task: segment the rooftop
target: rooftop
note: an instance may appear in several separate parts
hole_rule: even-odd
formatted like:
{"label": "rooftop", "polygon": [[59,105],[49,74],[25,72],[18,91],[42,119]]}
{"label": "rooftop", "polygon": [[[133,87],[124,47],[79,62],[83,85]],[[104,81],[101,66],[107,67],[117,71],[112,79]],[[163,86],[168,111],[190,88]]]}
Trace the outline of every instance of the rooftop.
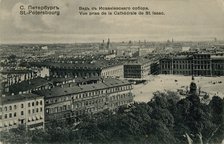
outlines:
{"label": "rooftop", "polygon": [[43,97],[43,96],[38,95],[30,93],[26,94],[12,95],[8,96],[0,97],[0,103],[5,104],[17,102],[31,100]]}
{"label": "rooftop", "polygon": [[9,86],[10,92],[15,93],[19,93],[21,90],[21,92],[30,90],[40,87],[38,86],[43,86],[48,84],[49,83],[48,80],[45,79],[40,77],[35,78],[30,80],[23,81],[19,83],[14,84]]}
{"label": "rooftop", "polygon": [[102,81],[95,84],[91,84],[76,86],[73,85],[69,87],[64,85],[63,87],[55,87],[51,89],[43,90],[35,92],[40,95],[44,95],[46,97],[54,97],[67,95],[72,94],[77,94],[83,92],[99,90],[108,88],[113,87],[125,85],[131,84],[127,81],[125,81],[111,78],[107,78]]}
{"label": "rooftop", "polygon": [[31,70],[23,69],[23,70],[9,69],[3,69],[0,73],[5,74],[24,74],[32,72]]}
{"label": "rooftop", "polygon": [[143,58],[140,58],[136,59],[132,59],[128,61],[125,65],[134,65],[136,64],[140,65],[148,63],[152,62],[151,61],[151,60]]}

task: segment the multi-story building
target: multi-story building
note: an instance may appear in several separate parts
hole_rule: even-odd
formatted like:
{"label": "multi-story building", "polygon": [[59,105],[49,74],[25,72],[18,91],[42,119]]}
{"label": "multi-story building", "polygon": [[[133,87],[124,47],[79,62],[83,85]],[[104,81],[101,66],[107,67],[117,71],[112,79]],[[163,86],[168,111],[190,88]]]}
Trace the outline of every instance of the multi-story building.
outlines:
{"label": "multi-story building", "polygon": [[105,78],[110,77],[119,78],[123,78],[124,76],[123,77],[124,72],[124,68],[123,65],[119,64],[118,65],[114,65],[105,67],[102,68],[101,73],[100,72],[101,77]]}
{"label": "multi-story building", "polygon": [[195,54],[194,53],[192,62],[193,71],[193,75],[197,76],[201,75],[206,76],[211,76],[212,74],[212,69],[211,64],[212,66],[211,59],[211,55],[209,54]]}
{"label": "multi-story building", "polygon": [[176,57],[171,60],[173,60],[171,64],[171,66],[173,69],[173,74],[177,74],[190,75],[192,74],[192,59],[191,61],[192,57],[190,56],[176,56]]}
{"label": "multi-story building", "polygon": [[77,86],[73,86],[69,85],[68,87],[63,86],[59,87],[55,87],[51,89],[47,90],[43,90],[35,93],[45,96],[45,117],[46,121],[53,119],[64,119],[71,118],[76,121],[78,121],[80,116],[86,114],[96,113],[105,109],[114,110],[120,106],[129,104],[133,102],[133,98],[134,96],[131,91],[132,91],[132,86],[129,82],[111,78],[107,78],[95,84],[90,84]]}
{"label": "multi-story building", "polygon": [[48,77],[49,75],[49,69],[45,67],[43,67],[41,68],[25,69],[20,69],[14,70],[16,69],[10,69],[8,70],[4,69],[0,72],[0,76],[4,78],[4,82],[6,82],[8,86],[11,85],[22,82],[24,81],[33,79],[39,77],[43,77],[41,78]]}
{"label": "multi-story building", "polygon": [[224,56],[220,55],[202,54],[194,54],[190,55],[177,55],[177,56],[160,59],[160,73],[163,74],[178,74],[182,75],[207,76],[217,76],[224,75]]}
{"label": "multi-story building", "polygon": [[56,62],[58,63],[52,62],[35,63],[34,65],[43,66],[45,66],[49,68],[50,70],[50,76],[53,77],[123,77],[123,66],[122,64],[118,62],[114,62],[103,60],[99,61],[94,61],[90,63],[89,62],[73,63],[62,63]]}
{"label": "multi-story building", "polygon": [[211,65],[212,71],[212,75],[221,76],[223,76],[224,74],[224,56],[211,56],[211,60],[212,66]]}
{"label": "multi-story building", "polygon": [[8,94],[8,93],[10,94],[15,93],[13,94],[27,93],[31,93],[31,92],[43,89],[48,89],[53,86],[52,82],[50,81],[46,78],[37,77],[29,80],[25,80],[19,83],[17,83],[10,85],[5,84],[4,87],[4,93]]}
{"label": "multi-story building", "polygon": [[141,79],[142,79],[148,75],[150,74],[150,68],[151,62],[150,64],[149,60],[134,60],[129,62],[125,64],[124,65],[124,78]]}
{"label": "multi-story building", "polygon": [[1,97],[0,110],[0,131],[7,130],[9,129],[18,127],[18,125],[23,124],[29,129],[40,128],[44,128],[44,100],[43,96],[39,96],[35,94],[24,94],[20,95],[16,95],[6,96]]}

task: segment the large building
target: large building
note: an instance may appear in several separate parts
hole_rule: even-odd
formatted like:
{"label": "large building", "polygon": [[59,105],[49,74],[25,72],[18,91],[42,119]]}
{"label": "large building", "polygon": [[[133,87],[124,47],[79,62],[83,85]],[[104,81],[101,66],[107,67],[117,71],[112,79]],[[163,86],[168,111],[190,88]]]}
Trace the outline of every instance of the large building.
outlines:
{"label": "large building", "polygon": [[124,68],[122,64],[116,64],[118,65],[113,65],[105,67],[104,66],[101,70],[101,74],[100,72],[101,77],[105,78],[109,77],[118,78],[123,78],[124,76],[123,77],[124,72]]}
{"label": "large building", "polygon": [[106,109],[113,110],[123,105],[127,105],[133,102],[132,86],[129,82],[111,78],[107,78],[102,80],[102,81],[95,84],[91,84],[76,86],[69,85],[67,86],[55,87],[51,89],[47,90],[43,90],[35,93],[40,95],[44,95],[45,99],[45,117],[46,121],[53,119],[64,119],[71,118],[75,121],[79,121],[79,118],[81,115],[95,113]]}
{"label": "large building", "polygon": [[201,54],[200,54],[194,54],[190,55],[177,55],[177,56],[160,59],[160,73],[163,74],[176,74],[185,75],[204,76],[219,76],[224,75],[224,56],[222,55]]}
{"label": "large building", "polygon": [[124,65],[124,78],[139,79],[143,79],[148,75],[150,74],[150,68],[151,62],[149,60],[141,59],[137,59],[139,60],[134,60],[130,61],[125,64]]}
{"label": "large building", "polygon": [[44,101],[43,96],[41,96],[34,94],[24,94],[20,95],[2,96],[0,100],[0,131],[5,130],[9,130],[9,129],[18,127],[18,125],[22,124],[26,126],[29,129],[40,128],[44,128]]}
{"label": "large building", "polygon": [[32,64],[37,66],[44,67],[42,66],[49,68],[51,77],[123,77],[123,65],[118,61],[111,61],[103,60],[104,59],[96,61],[94,60],[91,62],[85,62],[85,61],[77,63],[70,63],[52,62],[48,62],[38,63]]}

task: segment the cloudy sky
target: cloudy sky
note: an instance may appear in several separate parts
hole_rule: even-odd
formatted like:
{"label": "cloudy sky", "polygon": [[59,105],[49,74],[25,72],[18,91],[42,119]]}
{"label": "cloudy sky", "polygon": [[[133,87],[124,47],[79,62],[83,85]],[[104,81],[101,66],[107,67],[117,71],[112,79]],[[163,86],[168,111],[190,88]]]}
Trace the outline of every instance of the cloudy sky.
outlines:
{"label": "cloudy sky", "polygon": [[[68,43],[79,42],[92,42],[101,41],[110,37],[112,41],[133,40],[138,40],[157,41],[170,39],[174,38],[174,40],[211,40],[215,38],[224,40],[224,0],[137,0],[139,1],[133,0],[0,0],[0,43],[39,43],[43,42],[52,43],[70,42]],[[80,16],[78,13],[78,6],[98,7],[101,6],[147,6],[152,11],[161,11],[165,12],[165,16]],[[61,16],[21,16],[19,13],[19,9],[21,5],[46,6],[56,6],[60,7]]]}

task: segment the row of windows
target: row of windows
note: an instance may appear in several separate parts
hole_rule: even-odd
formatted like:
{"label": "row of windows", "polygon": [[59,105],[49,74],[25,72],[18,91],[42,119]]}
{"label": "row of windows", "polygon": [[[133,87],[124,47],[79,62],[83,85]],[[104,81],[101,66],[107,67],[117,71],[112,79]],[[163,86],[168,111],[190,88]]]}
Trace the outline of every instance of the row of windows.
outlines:
{"label": "row of windows", "polygon": [[115,107],[124,105],[129,103],[133,101],[132,100],[128,100],[126,101],[120,101],[115,103],[111,103],[110,106],[111,107]]}
{"label": "row of windows", "polygon": [[203,59],[203,58],[206,59],[210,59],[210,55],[194,55],[194,58]]}
{"label": "row of windows", "polygon": [[[10,110],[8,111],[15,110],[17,109],[17,105],[12,105],[14,106],[9,105],[11,106],[6,106],[4,107],[4,111],[7,111]],[[36,101],[36,106],[41,105],[42,105],[42,100],[40,101]],[[33,107],[35,104],[34,102],[30,103],[29,101],[28,106],[29,108],[31,105],[31,103]],[[24,108],[24,104],[23,103],[19,106],[22,108]],[[0,109],[0,113],[2,111],[1,107]]]}
{"label": "row of windows", "polygon": [[[42,100],[40,101],[36,101],[36,106],[41,105],[42,105]],[[30,107],[32,103],[32,106],[35,106],[35,103],[34,102],[30,103],[29,101],[28,106],[29,107]]]}
{"label": "row of windows", "polygon": [[[10,113],[9,114],[5,114],[4,118],[6,119],[9,118],[16,117],[17,115],[16,111],[14,114]],[[38,111],[42,112],[43,111],[42,106],[39,110],[39,108],[36,108],[36,112],[40,112]],[[22,117],[24,115],[24,111],[21,111],[20,114]],[[32,109],[32,113],[35,113],[35,109]],[[28,114],[31,114],[31,110],[28,110]]]}
{"label": "row of windows", "polygon": [[130,94],[132,93],[127,93],[125,94],[124,94],[113,96],[109,98],[111,100],[109,101],[117,100],[125,98],[132,95]]}
{"label": "row of windows", "polygon": [[77,103],[74,104],[73,107],[76,108],[82,107],[90,105],[99,104],[104,102],[104,99],[97,99],[95,100],[91,100]]}
{"label": "row of windows", "polygon": [[103,76],[112,75],[118,74],[121,75],[122,73],[122,69],[116,69],[118,70],[114,70],[103,72],[102,74]]}
{"label": "row of windows", "polygon": [[[4,127],[13,126],[13,125],[17,125],[17,121],[16,120],[14,121],[8,121],[4,123]],[[28,122],[30,122],[43,119],[43,116],[37,116],[35,117],[30,118],[32,117],[30,117],[28,118]],[[24,120],[23,121],[22,119],[21,124],[24,124]],[[0,125],[0,127],[1,127],[1,126]]]}
{"label": "row of windows", "polygon": [[223,65],[219,64],[215,64],[211,66],[214,68],[223,69],[224,67],[224,63]]}
{"label": "row of windows", "polygon": [[191,75],[193,73],[190,71],[173,71],[173,74],[178,74]]}
{"label": "row of windows", "polygon": [[[4,123],[4,127],[13,126],[13,125],[17,125],[17,122],[15,120],[14,122],[12,121],[8,122],[10,123],[6,122]],[[1,127],[1,126],[0,125],[0,127]]]}
{"label": "row of windows", "polygon": [[[35,112],[35,109],[32,109],[32,113],[34,114],[36,112],[36,113],[44,111],[43,110],[41,106],[40,108],[36,108],[36,110]],[[29,108],[28,113],[29,114],[31,114],[31,110]]]}
{"label": "row of windows", "polygon": [[30,122],[38,120],[42,120],[43,118],[43,116],[36,116],[34,117],[30,117],[28,118],[28,122]]}
{"label": "row of windows", "polygon": [[[75,99],[79,99],[88,97],[102,94],[115,92],[119,91],[123,91],[126,90],[131,89],[131,88],[130,84],[129,86],[125,86],[112,88],[107,90],[101,90],[89,92],[83,93],[76,95],[74,95],[70,98]],[[55,98],[48,100],[46,100],[46,104],[61,102],[69,100],[69,97],[67,96],[59,98]]]}
{"label": "row of windows", "polygon": [[51,114],[51,113],[55,113],[65,111],[70,109],[70,105],[63,105],[63,106],[52,108],[46,109],[46,113]]}
{"label": "row of windows", "polygon": [[209,69],[211,67],[208,65],[195,65],[194,68],[197,69]]}
{"label": "row of windows", "polygon": [[193,62],[189,61],[173,61],[173,64],[191,64]]}
{"label": "row of windows", "polygon": [[183,69],[191,69],[191,65],[173,65],[173,69],[174,68],[180,69],[178,68]]}

